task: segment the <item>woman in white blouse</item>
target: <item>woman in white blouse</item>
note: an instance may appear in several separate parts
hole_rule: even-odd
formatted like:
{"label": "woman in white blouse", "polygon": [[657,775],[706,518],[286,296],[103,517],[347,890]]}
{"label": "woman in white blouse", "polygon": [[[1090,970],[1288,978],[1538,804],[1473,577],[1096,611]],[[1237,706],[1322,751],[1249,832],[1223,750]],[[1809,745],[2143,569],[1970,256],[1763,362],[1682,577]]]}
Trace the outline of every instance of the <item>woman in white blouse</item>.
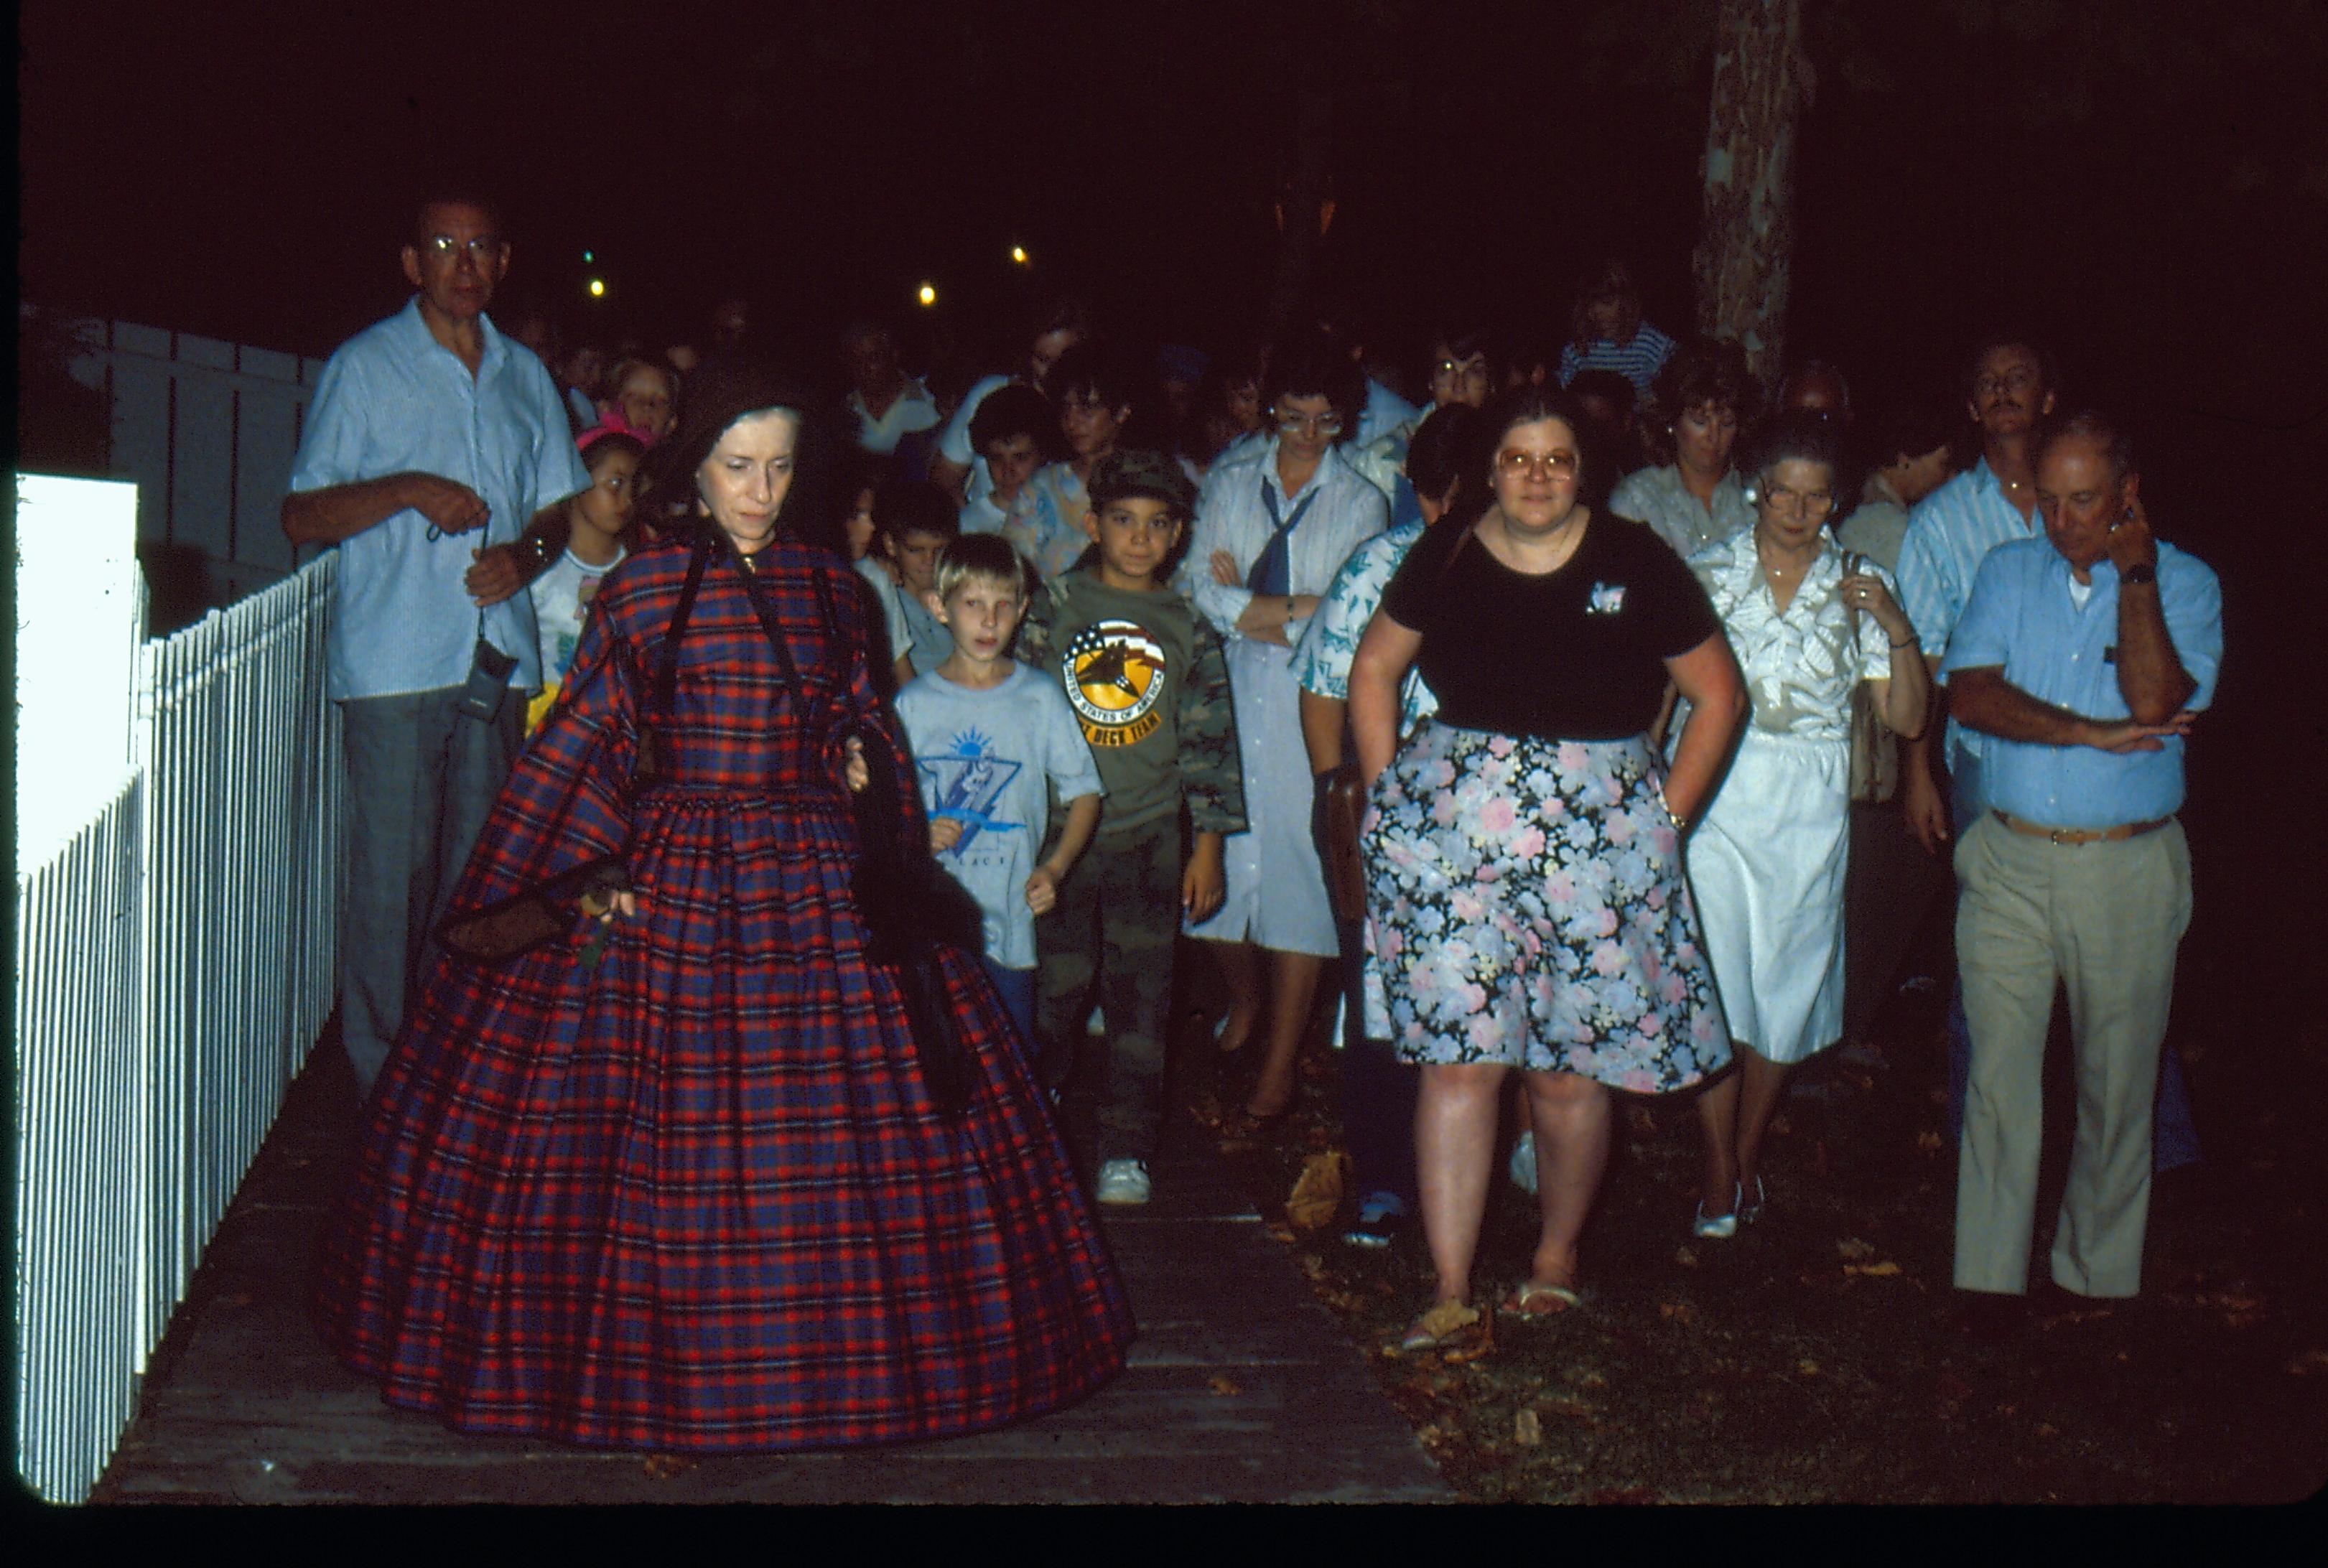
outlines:
{"label": "woman in white blouse", "polygon": [[1704,1182],[1693,1228],[1699,1237],[1725,1238],[1756,1217],[1763,1203],[1760,1146],[1790,1067],[1841,1038],[1844,998],[1843,903],[1848,834],[1849,734],[1853,688],[1864,681],[1890,728],[1912,738],[1924,726],[1930,684],[1915,636],[1883,569],[1841,550],[1827,535],[1839,466],[1835,437],[1826,420],[1793,410],[1777,416],[1754,442],[1747,493],[1756,511],[1751,530],[1708,546],[1689,559],[1723,622],[1745,677],[1751,713],[1729,770],[1687,844],[1687,869],[1739,1066],[1697,1097],[1705,1147]]}

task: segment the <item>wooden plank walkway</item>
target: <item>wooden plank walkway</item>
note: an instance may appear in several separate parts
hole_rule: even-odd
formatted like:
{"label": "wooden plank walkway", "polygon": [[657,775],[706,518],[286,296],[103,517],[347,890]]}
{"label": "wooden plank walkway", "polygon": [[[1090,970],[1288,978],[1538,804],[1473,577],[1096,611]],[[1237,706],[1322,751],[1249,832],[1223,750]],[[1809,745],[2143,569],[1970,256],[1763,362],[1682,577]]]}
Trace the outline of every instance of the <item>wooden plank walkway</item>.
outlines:
{"label": "wooden plank walkway", "polygon": [[455,1433],[428,1417],[393,1409],[326,1352],[302,1307],[325,1207],[342,1181],[358,1130],[352,1083],[334,1032],[316,1048],[148,1369],[139,1413],[92,1500],[101,1503],[273,1503],[1423,1502],[1451,1498],[1409,1426],[1381,1394],[1359,1351],[1312,1295],[1195,1122],[1176,1112],[1157,1166],[1158,1200],[1141,1210],[1109,1213],[1106,1232],[1129,1286],[1141,1329],[1123,1376],[1081,1405],[1004,1431],[940,1442],[837,1452],[711,1458],[667,1467],[642,1457]]}

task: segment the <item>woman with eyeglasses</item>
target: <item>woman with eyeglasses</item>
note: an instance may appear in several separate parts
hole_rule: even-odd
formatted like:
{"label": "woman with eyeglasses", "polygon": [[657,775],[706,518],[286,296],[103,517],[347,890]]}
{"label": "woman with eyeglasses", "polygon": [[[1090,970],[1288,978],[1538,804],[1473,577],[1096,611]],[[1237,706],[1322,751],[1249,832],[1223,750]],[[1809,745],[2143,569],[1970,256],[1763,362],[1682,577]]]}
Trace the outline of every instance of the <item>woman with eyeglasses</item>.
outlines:
{"label": "woman with eyeglasses", "polygon": [[[1408,1348],[1427,1347],[1460,1330],[1494,1160],[1499,1093],[1507,1073],[1521,1071],[1535,1141],[1543,1226],[1528,1272],[1501,1302],[1507,1314],[1541,1318],[1580,1302],[1578,1243],[1609,1156],[1613,1090],[1656,1094],[1693,1087],[1728,1064],[1728,1045],[1683,873],[1680,840],[1710,790],[1745,705],[1737,668],[1706,595],[1677,558],[1644,528],[1599,512],[1580,410],[1565,394],[1530,385],[1499,394],[1483,414],[1493,501],[1469,527],[1452,521],[1425,531],[1403,561],[1359,646],[1347,683],[1359,773],[1372,793],[1362,852],[1394,1050],[1422,1071],[1414,1131],[1423,1225],[1437,1278],[1433,1301],[1406,1334]],[[1661,765],[1647,739],[1670,680],[1694,704],[1670,767]],[[1398,743],[1399,687],[1412,665],[1439,698],[1438,713]]]}
{"label": "woman with eyeglasses", "polygon": [[1245,1131],[1256,1131],[1281,1119],[1297,1098],[1299,1054],[1324,967],[1339,954],[1338,933],[1310,829],[1314,789],[1301,728],[1292,651],[1350,551],[1388,526],[1385,494],[1342,459],[1338,444],[1356,429],[1365,394],[1362,375],[1348,356],[1320,337],[1281,346],[1272,353],[1263,394],[1272,437],[1249,452],[1218,460],[1202,486],[1182,588],[1226,639],[1249,829],[1225,843],[1226,897],[1220,911],[1188,932],[1214,944],[1231,997],[1219,1038],[1224,1051],[1239,1051],[1261,1025],[1263,963],[1268,971],[1267,1045],[1244,1107]]}
{"label": "woman with eyeglasses", "polygon": [[1745,677],[1752,718],[1688,848],[1687,863],[1739,1069],[1698,1094],[1705,1157],[1704,1187],[1691,1228],[1699,1238],[1725,1239],[1759,1216],[1765,1198],[1760,1147],[1790,1067],[1841,1038],[1845,996],[1843,910],[1849,830],[1849,742],[1853,689],[1864,681],[1887,725],[1905,737],[1921,732],[1929,690],[1925,663],[1888,573],[1827,538],[1841,455],[1834,422],[1804,409],[1778,414],[1757,437],[1751,461],[1752,530],[1700,551],[1688,563],[1722,618]]}

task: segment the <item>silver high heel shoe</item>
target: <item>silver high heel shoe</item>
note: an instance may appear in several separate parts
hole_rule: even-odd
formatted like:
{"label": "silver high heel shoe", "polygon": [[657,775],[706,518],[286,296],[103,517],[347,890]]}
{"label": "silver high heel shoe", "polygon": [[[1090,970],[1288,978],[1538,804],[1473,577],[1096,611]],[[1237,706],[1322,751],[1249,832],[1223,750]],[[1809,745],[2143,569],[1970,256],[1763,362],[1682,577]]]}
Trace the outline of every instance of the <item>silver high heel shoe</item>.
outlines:
{"label": "silver high heel shoe", "polygon": [[1691,1228],[1694,1235],[1701,1239],[1727,1239],[1736,1236],[1741,1219],[1742,1189],[1733,1183],[1733,1198],[1730,1212],[1717,1216],[1707,1216],[1704,1211],[1702,1199],[1696,1206]]}

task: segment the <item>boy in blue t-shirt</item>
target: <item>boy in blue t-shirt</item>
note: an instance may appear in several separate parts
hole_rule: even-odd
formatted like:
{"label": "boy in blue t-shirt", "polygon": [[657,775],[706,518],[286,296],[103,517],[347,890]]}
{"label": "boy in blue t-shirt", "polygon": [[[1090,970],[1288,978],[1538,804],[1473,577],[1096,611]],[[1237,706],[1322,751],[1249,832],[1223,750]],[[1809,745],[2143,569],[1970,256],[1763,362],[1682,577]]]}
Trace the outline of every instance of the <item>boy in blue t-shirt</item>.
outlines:
{"label": "boy in blue t-shirt", "polygon": [[[915,756],[937,859],[976,900],[984,915],[984,966],[1030,1048],[1035,1036],[1036,956],[1033,919],[1056,906],[1059,884],[1088,844],[1099,820],[1103,786],[1081,728],[1061,689],[1010,658],[1010,644],[1028,602],[1024,568],[1013,547],[996,535],[970,533],[943,546],[922,605],[952,635],[950,654],[900,690],[895,706]],[[1066,809],[1059,839],[1047,858],[1037,860],[1047,827],[1047,781]]]}

